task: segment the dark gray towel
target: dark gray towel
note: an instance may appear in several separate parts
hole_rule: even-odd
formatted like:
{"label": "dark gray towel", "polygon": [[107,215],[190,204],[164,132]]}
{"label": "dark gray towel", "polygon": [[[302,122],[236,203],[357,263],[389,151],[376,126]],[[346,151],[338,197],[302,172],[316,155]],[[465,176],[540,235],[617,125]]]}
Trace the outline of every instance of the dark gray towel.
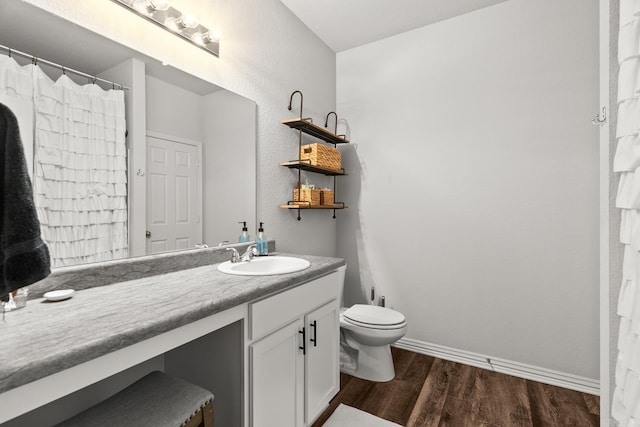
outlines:
{"label": "dark gray towel", "polygon": [[28,173],[23,148],[16,117],[8,107],[0,103],[0,184],[1,193],[0,202],[0,298],[5,298],[12,291],[43,279],[50,274],[50,260],[48,248],[40,236],[40,226],[34,202],[31,182]]}

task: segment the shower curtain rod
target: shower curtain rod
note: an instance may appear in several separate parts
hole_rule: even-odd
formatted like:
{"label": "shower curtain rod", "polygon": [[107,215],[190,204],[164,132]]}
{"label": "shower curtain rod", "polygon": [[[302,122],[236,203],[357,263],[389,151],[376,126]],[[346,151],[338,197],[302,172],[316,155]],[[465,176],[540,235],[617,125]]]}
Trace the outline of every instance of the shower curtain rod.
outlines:
{"label": "shower curtain rod", "polygon": [[111,85],[115,90],[117,86],[121,90],[129,90],[130,88],[121,84],[117,83],[94,76],[85,73],[71,68],[68,68],[60,64],[55,63],[14,49],[0,44],[0,49],[7,51],[9,56],[16,54],[23,57],[27,58],[31,58],[33,64],[36,65],[39,63],[43,63],[53,67],[61,69],[63,73],[69,72],[80,76],[89,78],[93,84],[98,81]]}

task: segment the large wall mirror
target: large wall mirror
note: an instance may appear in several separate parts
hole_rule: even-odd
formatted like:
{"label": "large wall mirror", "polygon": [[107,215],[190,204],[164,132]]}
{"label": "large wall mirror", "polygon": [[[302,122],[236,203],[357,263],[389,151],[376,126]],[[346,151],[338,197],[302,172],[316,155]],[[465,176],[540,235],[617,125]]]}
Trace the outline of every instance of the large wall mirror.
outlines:
{"label": "large wall mirror", "polygon": [[[127,86],[124,92],[126,124],[126,201],[127,256],[139,256],[184,249],[191,249],[204,243],[211,247],[224,242],[237,243],[240,227],[238,221],[247,221],[251,231],[256,225],[256,189],[255,166],[256,104],[252,101],[124,46],[20,0],[3,0],[0,4],[0,44],[42,59],[37,65],[54,82],[62,76],[64,68],[45,65],[44,60]],[[66,253],[66,261],[54,253],[55,267],[98,261],[80,254],[74,259]],[[34,124],[25,119],[20,124],[22,134],[33,138],[34,156],[41,149],[33,130]],[[106,91],[115,89],[104,83],[92,83],[85,77],[64,71],[64,75],[80,85],[99,84]],[[13,52],[12,58],[20,65],[28,67],[32,59]],[[64,215],[68,227],[83,225],[68,223],[73,214]],[[10,101],[0,93],[0,101],[10,106]],[[51,253],[65,250],[50,244]],[[0,57],[8,57],[7,49],[0,49]],[[78,208],[72,205],[70,212]]]}

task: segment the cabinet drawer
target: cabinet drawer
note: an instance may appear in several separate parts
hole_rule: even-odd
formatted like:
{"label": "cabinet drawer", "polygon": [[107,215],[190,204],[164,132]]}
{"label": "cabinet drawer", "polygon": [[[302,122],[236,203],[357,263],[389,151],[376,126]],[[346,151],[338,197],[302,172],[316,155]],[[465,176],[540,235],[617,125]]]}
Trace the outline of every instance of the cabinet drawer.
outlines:
{"label": "cabinet drawer", "polygon": [[250,328],[250,339],[254,340],[288,323],[294,319],[331,300],[340,298],[340,275],[336,272],[280,293],[254,303],[249,304]]}

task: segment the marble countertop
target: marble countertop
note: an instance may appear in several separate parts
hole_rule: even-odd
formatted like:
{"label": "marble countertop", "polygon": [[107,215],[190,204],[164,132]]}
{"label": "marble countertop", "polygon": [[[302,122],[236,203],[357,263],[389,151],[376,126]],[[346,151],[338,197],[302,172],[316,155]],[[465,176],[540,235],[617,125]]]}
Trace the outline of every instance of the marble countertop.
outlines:
{"label": "marble countertop", "polygon": [[301,255],[294,255],[311,261],[309,269],[294,273],[271,276],[238,276],[221,273],[214,264],[77,291],[70,299],[58,302],[49,302],[43,299],[29,300],[26,308],[7,313],[0,325],[1,346],[0,355],[0,393],[17,387],[212,315],[262,297],[303,283],[332,271],[345,264],[343,259]]}

